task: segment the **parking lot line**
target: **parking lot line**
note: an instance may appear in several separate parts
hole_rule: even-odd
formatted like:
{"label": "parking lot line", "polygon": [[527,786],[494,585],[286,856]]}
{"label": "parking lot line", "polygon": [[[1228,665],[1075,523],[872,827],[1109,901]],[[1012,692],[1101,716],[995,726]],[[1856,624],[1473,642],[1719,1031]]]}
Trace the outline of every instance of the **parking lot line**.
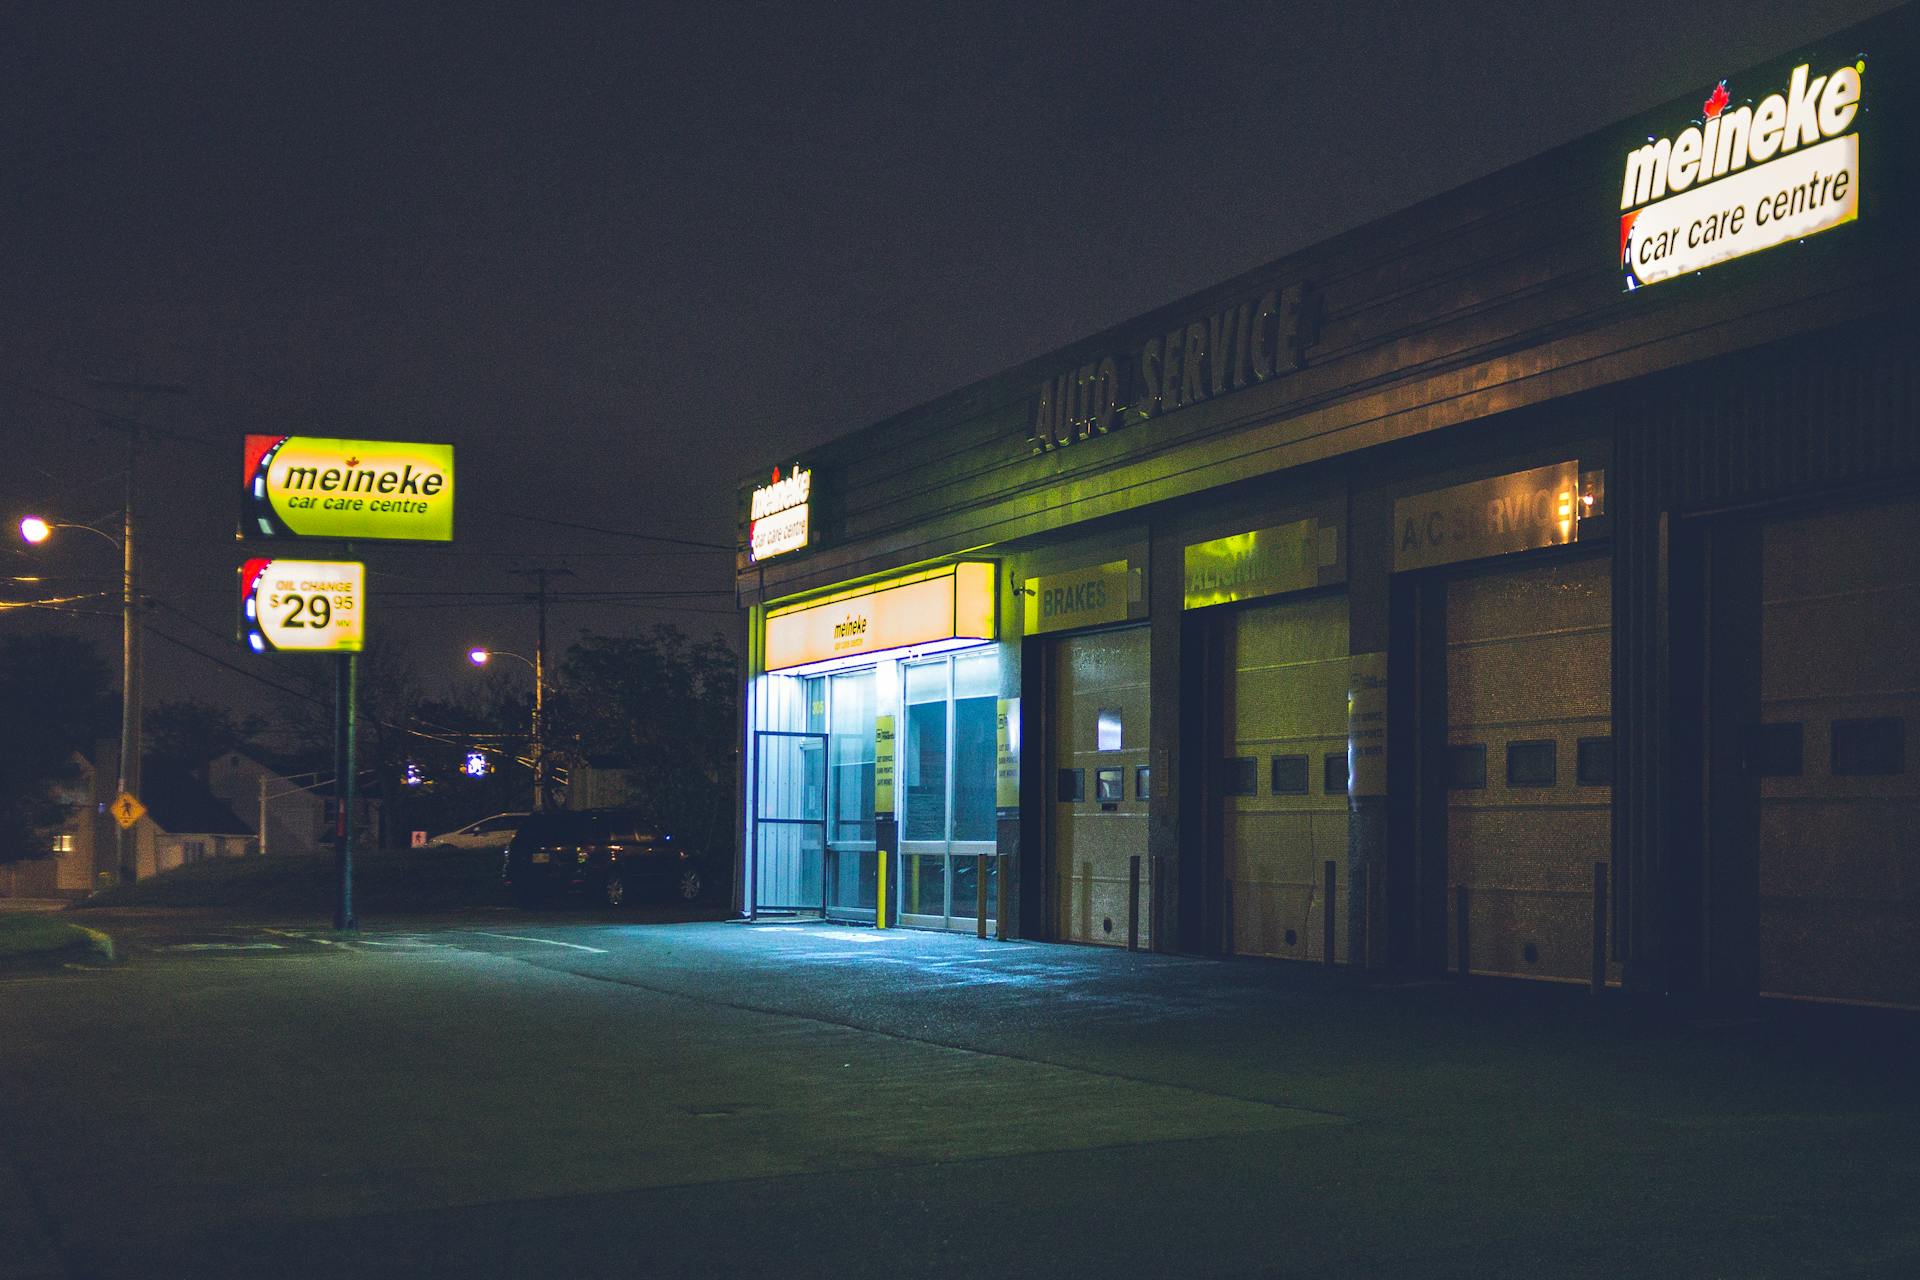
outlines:
{"label": "parking lot line", "polygon": [[598,954],[606,954],[606,949],[524,935],[511,935],[474,930],[469,930],[474,934],[496,938],[540,943]]}

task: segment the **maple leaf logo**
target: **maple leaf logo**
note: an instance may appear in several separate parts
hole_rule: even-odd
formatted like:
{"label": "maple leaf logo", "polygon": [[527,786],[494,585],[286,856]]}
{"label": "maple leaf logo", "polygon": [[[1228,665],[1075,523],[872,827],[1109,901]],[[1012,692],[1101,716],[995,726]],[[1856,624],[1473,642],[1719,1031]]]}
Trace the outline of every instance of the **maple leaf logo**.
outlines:
{"label": "maple leaf logo", "polygon": [[350,456],[345,460],[344,465],[349,468],[353,468],[358,466],[360,461],[356,456]]}
{"label": "maple leaf logo", "polygon": [[781,469],[777,466],[772,470],[771,483],[778,484],[781,479]]}
{"label": "maple leaf logo", "polygon": [[1718,118],[1730,100],[1726,80],[1721,80],[1703,104],[1704,119],[1709,120]]}

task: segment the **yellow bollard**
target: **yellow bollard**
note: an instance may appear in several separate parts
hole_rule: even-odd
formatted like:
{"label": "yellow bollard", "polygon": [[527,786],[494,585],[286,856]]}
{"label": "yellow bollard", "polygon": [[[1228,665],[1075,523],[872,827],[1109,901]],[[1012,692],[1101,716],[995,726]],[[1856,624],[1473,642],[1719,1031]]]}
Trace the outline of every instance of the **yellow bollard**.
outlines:
{"label": "yellow bollard", "polygon": [[888,855],[883,849],[877,852],[878,862],[878,874],[876,908],[876,926],[880,929],[888,928],[887,913],[887,875]]}

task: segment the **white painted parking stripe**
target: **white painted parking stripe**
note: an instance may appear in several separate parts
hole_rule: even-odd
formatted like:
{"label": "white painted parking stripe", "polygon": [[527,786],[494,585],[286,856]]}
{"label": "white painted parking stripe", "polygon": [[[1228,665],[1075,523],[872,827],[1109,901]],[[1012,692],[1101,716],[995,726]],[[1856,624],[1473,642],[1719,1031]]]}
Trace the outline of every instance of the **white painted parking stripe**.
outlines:
{"label": "white painted parking stripe", "polygon": [[168,944],[166,949],[176,951],[206,952],[213,951],[245,951],[278,950],[283,949],[280,943],[261,942],[245,943],[210,942],[208,943],[190,943]]}
{"label": "white painted parking stripe", "polygon": [[509,935],[484,931],[467,931],[482,936],[539,943],[599,954],[607,954],[605,949],[523,935]]}

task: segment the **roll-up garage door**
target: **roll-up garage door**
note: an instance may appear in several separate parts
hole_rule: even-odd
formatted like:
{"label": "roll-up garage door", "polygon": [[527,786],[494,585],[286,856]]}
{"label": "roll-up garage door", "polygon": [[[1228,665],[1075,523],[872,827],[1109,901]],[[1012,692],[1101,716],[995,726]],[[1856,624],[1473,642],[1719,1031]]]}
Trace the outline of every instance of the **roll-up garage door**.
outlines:
{"label": "roll-up garage door", "polygon": [[1920,1006],[1920,786],[1907,752],[1907,731],[1920,712],[1920,503],[1903,502],[1770,523],[1763,529],[1760,722],[1744,734],[1743,765],[1759,781],[1759,987],[1769,993]]}
{"label": "roll-up garage door", "polygon": [[1448,904],[1449,964],[1458,966],[1457,889],[1466,888],[1470,971],[1548,979],[1584,980],[1591,977],[1594,863],[1611,863],[1611,613],[1609,564],[1596,558],[1455,579],[1446,593],[1447,789],[1446,851],[1449,883],[1457,891]]}
{"label": "roll-up garage door", "polygon": [[1056,936],[1062,940],[1120,945],[1128,942],[1131,862],[1141,858],[1138,927],[1139,946],[1150,945],[1151,878],[1147,870],[1148,751],[1149,713],[1148,628],[1136,628],[1060,639],[1054,665],[1052,758],[1055,768],[1052,821]]}
{"label": "roll-up garage door", "polygon": [[1227,945],[1233,953],[1319,960],[1324,958],[1325,862],[1335,862],[1335,958],[1346,958],[1347,884],[1338,869],[1348,865],[1347,765],[1348,611],[1344,595],[1247,608],[1232,617],[1225,663],[1226,737],[1218,763],[1224,811],[1221,824],[1228,918]]}

